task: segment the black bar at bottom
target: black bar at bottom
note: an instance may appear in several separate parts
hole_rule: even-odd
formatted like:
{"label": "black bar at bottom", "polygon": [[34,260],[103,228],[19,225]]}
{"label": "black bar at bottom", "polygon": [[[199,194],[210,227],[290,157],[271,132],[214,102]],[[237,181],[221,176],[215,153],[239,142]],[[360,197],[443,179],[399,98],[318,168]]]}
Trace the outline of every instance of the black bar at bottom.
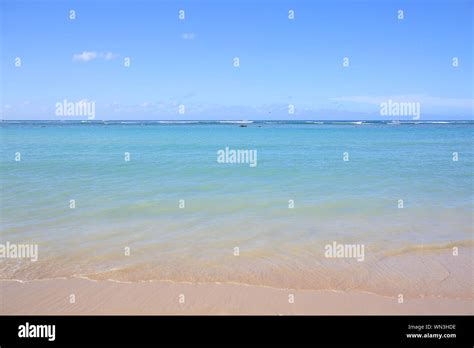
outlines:
{"label": "black bar at bottom", "polygon": [[[0,316],[0,346],[4,348],[29,345],[40,346],[47,345],[92,344],[135,345],[156,344],[170,345],[183,344],[189,345],[204,344],[226,345],[231,344],[311,345],[354,345],[369,344],[408,345],[424,345],[473,346],[473,316],[468,316]],[[54,341],[52,335],[52,327],[43,325],[54,325]],[[40,335],[44,337],[30,337]]]}

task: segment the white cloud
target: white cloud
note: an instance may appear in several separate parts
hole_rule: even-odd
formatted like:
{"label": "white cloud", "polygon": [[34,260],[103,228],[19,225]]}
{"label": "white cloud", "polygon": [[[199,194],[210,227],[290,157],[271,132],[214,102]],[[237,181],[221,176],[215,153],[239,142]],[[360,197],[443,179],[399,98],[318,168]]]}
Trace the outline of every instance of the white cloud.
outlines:
{"label": "white cloud", "polygon": [[77,54],[73,54],[73,61],[80,62],[88,62],[98,58],[108,61],[115,59],[118,55],[111,52],[102,52],[88,51],[84,51],[81,53]]}

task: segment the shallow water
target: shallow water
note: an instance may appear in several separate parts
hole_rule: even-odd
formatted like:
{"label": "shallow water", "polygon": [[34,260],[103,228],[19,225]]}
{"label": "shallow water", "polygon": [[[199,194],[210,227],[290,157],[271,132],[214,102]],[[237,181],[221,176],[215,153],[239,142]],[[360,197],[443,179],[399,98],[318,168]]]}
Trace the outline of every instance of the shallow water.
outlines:
{"label": "shallow water", "polygon": [[[1,126],[1,242],[39,244],[39,261],[0,259],[0,277],[4,279],[30,279],[79,276],[137,281],[157,279],[198,282],[238,282],[279,287],[345,289],[354,287],[374,291],[390,283],[388,292],[394,291],[396,282],[405,281],[416,294],[431,293],[429,287],[445,281],[444,272],[455,275],[465,267],[451,259],[453,246],[465,251],[459,260],[472,264],[474,151],[472,122],[454,122],[444,123],[414,122],[397,125],[386,122],[253,122],[244,128],[234,123],[198,122],[193,123],[153,122],[3,122]],[[324,255],[325,245],[333,242],[365,245],[365,258],[362,263],[352,259],[327,259]],[[217,163],[217,151],[225,148],[257,150],[257,165]],[[443,285],[442,292],[454,296],[468,292],[471,282],[459,275],[446,290]],[[409,259],[416,269],[403,269]],[[75,199],[76,209],[69,209],[70,199]],[[21,152],[21,161],[15,161],[15,152]],[[294,200],[294,209],[288,209],[288,200]],[[124,254],[124,247],[130,247],[130,257]],[[453,162],[453,152],[458,152],[459,160]],[[343,161],[343,152],[348,152],[349,161]],[[234,247],[239,247],[240,256],[234,256]],[[181,199],[186,202],[183,210],[178,206]],[[398,208],[398,199],[403,199],[403,209]],[[126,152],[130,153],[130,161],[123,160]]]}

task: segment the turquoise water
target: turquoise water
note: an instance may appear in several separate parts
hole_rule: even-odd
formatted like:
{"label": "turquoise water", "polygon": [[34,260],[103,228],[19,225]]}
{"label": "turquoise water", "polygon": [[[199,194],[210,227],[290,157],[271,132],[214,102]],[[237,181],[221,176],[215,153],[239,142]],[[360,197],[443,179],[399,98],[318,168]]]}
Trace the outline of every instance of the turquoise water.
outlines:
{"label": "turquoise water", "polygon": [[[366,244],[366,263],[352,265],[363,270],[376,269],[379,261],[389,255],[422,245],[436,250],[458,245],[472,247],[474,150],[473,146],[474,122],[431,123],[343,122],[255,122],[243,127],[233,123],[204,122],[196,123],[121,122],[34,122],[2,121],[1,126],[1,242],[39,244],[39,260],[33,263],[22,260],[2,260],[0,277],[12,279],[35,279],[79,275],[127,280],[169,279],[183,281],[231,281],[295,287],[325,287],[330,280],[324,271],[336,264],[324,259],[324,244],[333,242]],[[252,168],[247,164],[223,164],[217,162],[217,151],[226,148],[257,150],[257,166]],[[70,199],[75,199],[76,209],[69,209]],[[404,209],[398,209],[398,199],[404,199]],[[130,247],[131,256],[124,256],[124,247]],[[343,152],[348,152],[350,161],[343,161]],[[288,200],[294,200],[294,209],[288,209]],[[453,162],[453,152],[458,152],[459,160]],[[236,245],[241,253],[238,257],[233,255]],[[16,152],[21,152],[21,161],[15,161]],[[183,210],[178,206],[181,199],[186,202]],[[126,152],[130,153],[130,161],[123,160]],[[318,281],[307,275],[316,272]]]}

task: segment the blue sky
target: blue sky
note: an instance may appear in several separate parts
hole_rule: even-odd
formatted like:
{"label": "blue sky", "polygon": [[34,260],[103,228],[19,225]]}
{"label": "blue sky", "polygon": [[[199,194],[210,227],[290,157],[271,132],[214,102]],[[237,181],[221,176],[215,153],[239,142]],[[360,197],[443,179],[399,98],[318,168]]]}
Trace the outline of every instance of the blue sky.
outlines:
{"label": "blue sky", "polygon": [[[97,119],[387,119],[380,115],[380,102],[420,102],[421,119],[473,119],[473,2],[468,0],[422,1],[329,1],[289,0],[283,1],[225,0],[161,1],[43,1],[1,0],[1,40],[1,119],[86,119],[82,116],[57,117],[54,105],[64,100],[74,102],[85,100],[95,102]],[[240,57],[240,67],[233,67],[233,57]],[[398,20],[398,10],[404,10],[404,20]],[[131,67],[124,67],[125,57],[130,57]],[[343,57],[349,57],[349,67],[343,67]],[[452,67],[453,56],[458,58],[459,67]],[[287,113],[290,103],[296,108],[294,114]],[[180,9],[185,11],[185,20],[178,19]],[[69,19],[69,10],[77,12],[74,20]],[[185,114],[178,113],[179,105],[185,105]],[[15,67],[16,57],[21,58],[21,67]],[[290,8],[295,14],[293,21],[288,18]],[[404,120],[409,117],[390,117]]]}

